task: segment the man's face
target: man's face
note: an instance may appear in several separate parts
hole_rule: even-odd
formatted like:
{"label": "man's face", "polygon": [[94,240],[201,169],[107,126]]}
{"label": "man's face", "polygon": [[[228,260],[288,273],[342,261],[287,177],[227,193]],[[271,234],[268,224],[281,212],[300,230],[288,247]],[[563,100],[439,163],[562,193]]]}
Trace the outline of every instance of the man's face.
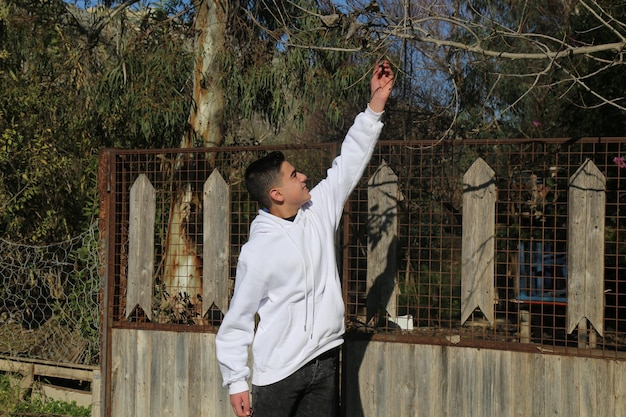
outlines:
{"label": "man's face", "polygon": [[279,191],[283,199],[283,204],[297,208],[299,208],[311,198],[309,191],[306,185],[307,176],[302,173],[297,171],[291,163],[285,161],[281,163],[280,177],[281,177],[279,185],[275,189]]}

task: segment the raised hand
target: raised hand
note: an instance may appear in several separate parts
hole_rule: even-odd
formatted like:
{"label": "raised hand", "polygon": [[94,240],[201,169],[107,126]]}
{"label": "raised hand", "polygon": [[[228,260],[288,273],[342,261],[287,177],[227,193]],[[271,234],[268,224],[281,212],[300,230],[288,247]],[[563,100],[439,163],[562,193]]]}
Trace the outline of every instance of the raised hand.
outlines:
{"label": "raised hand", "polygon": [[371,89],[370,108],[376,112],[382,112],[391,93],[393,87],[394,77],[393,71],[388,61],[385,60],[377,65],[374,69],[370,85]]}

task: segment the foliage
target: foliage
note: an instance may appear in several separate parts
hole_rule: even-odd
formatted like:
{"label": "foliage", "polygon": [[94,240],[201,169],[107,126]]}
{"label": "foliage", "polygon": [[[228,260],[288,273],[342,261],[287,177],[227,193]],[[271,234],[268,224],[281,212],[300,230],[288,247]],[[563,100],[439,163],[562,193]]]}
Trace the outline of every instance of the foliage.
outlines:
{"label": "foliage", "polygon": [[136,16],[122,14],[98,33],[98,24],[107,16],[88,15],[61,2],[51,2],[2,0],[0,22],[0,83],[3,93],[0,100],[0,228],[3,237],[11,240],[37,243],[64,240],[87,228],[97,213],[96,180],[98,150],[102,147],[153,147],[172,146],[180,142],[189,104],[189,51],[184,24],[175,25],[157,11],[145,19],[146,25],[135,31]]}
{"label": "foliage", "polygon": [[[616,51],[566,57],[547,66],[545,59],[522,59],[523,54],[545,48],[547,52],[562,45],[586,46],[612,42],[626,17],[624,2],[609,0],[589,3],[589,9],[574,1],[485,2],[404,2],[389,0],[366,4],[358,1],[334,2],[328,0],[274,1],[229,1],[227,46],[217,78],[226,94],[225,133],[228,144],[247,144],[282,135],[282,140],[302,142],[339,139],[355,113],[361,109],[369,94],[367,81],[373,64],[383,57],[392,60],[397,76],[394,98],[389,105],[385,135],[400,138],[532,137],[623,134],[623,112],[598,102],[596,94],[617,98],[625,94],[621,61]],[[95,184],[97,152],[101,147],[158,148],[177,146],[186,131],[192,92],[194,2],[175,0],[142,3],[18,0],[0,0],[0,166],[0,229],[4,238],[29,242],[60,241],[86,228],[97,211]],[[520,59],[499,59],[460,46],[479,46],[481,50],[517,53]],[[241,130],[261,125],[267,131],[249,138]],[[565,82],[568,71],[580,75]]]}
{"label": "foliage", "polygon": [[28,396],[22,397],[22,391],[20,390],[18,380],[8,374],[0,374],[0,416],[10,416],[26,414],[31,415],[47,415],[51,414],[72,417],[89,417],[91,414],[91,407],[88,408],[77,405],[75,401],[70,403],[66,402],[48,399],[44,399]]}
{"label": "foliage", "polygon": [[[347,114],[361,108],[368,97],[369,86],[367,82],[373,61],[362,55],[345,53],[334,49],[343,47],[347,42],[343,37],[332,31],[321,28],[319,18],[304,11],[308,9],[320,13],[332,12],[332,6],[320,7],[317,2],[309,1],[294,3],[285,2],[281,4],[292,19],[286,24],[295,25],[307,35],[298,39],[307,47],[289,46],[290,35],[275,11],[276,6],[269,2],[249,3],[245,1],[234,7],[229,26],[234,29],[228,41],[230,47],[223,60],[223,84],[227,98],[226,120],[252,119],[259,114],[276,133],[283,127],[295,124],[302,132],[309,117],[317,111],[322,113],[326,122],[336,128],[342,128]],[[228,127],[233,131],[237,124],[231,122]]]}
{"label": "foliage", "polygon": [[108,50],[104,58],[106,66],[91,88],[93,123],[100,128],[98,140],[102,146],[130,148],[178,147],[184,131],[191,102],[191,88],[190,77],[192,65],[190,43],[189,24],[177,25],[171,23],[161,10],[149,10],[137,29],[139,16],[121,17],[115,25],[115,36],[121,43],[120,47]]}

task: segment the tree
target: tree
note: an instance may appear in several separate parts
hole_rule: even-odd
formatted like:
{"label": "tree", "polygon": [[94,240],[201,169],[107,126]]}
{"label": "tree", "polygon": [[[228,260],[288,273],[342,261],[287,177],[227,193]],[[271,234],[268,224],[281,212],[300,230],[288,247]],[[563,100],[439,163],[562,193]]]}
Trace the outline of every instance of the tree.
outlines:
{"label": "tree", "polygon": [[107,8],[83,9],[61,1],[5,0],[1,3],[0,60],[0,81],[3,93],[0,99],[0,166],[0,230],[3,238],[38,243],[64,240],[84,230],[97,213],[96,179],[97,153],[101,147],[141,148],[150,147],[172,147],[179,143],[187,121],[186,114],[189,110],[191,65],[187,17],[181,8],[175,16],[163,9],[151,9],[149,13],[130,9],[133,1]]}
{"label": "tree", "polygon": [[3,51],[0,72],[0,83],[3,93],[0,97],[0,225],[3,237],[18,241],[35,242],[66,239],[86,224],[82,219],[90,215],[83,211],[90,201],[94,201],[94,172],[84,166],[91,156],[89,152],[90,145],[83,136],[68,136],[68,132],[73,129],[81,130],[82,125],[72,125],[73,120],[67,120],[68,110],[64,103],[80,101],[79,86],[83,79],[82,74],[72,71],[72,36],[53,29],[60,6],[52,2],[40,5],[41,16],[30,13],[28,9],[3,1],[0,5],[0,23],[3,29],[0,33],[0,47]]}
{"label": "tree", "polygon": [[[229,2],[218,0],[204,1],[200,0],[195,2],[195,15],[194,26],[196,35],[194,48],[195,60],[192,103],[187,128],[183,133],[180,148],[189,148],[198,143],[204,146],[220,146],[224,141],[222,129],[223,123],[225,97],[219,81],[221,75],[218,57],[224,53],[224,43]],[[191,228],[195,227],[195,219],[201,218],[202,198],[202,189],[195,184],[190,182],[177,183],[173,193],[165,246],[163,282],[168,299],[165,308],[179,305],[185,306],[191,304],[194,309],[193,316],[201,315],[202,273],[202,263]],[[197,161],[193,161],[194,153],[180,153],[173,169],[178,170]]]}
{"label": "tree", "polygon": [[[360,1],[347,1],[343,12],[320,15],[314,10],[309,10],[307,15],[319,17],[318,27],[331,27],[351,40],[351,45],[343,50],[367,56],[395,55],[399,72],[403,77],[400,95],[408,94],[413,105],[420,104],[419,112],[427,112],[448,122],[448,127],[439,133],[442,137],[503,136],[519,133],[525,136],[533,136],[543,132],[536,128],[543,122],[528,114],[533,105],[538,106],[547,99],[560,103],[570,102],[589,115],[593,109],[611,110],[622,114],[626,109],[624,88],[608,87],[603,78],[621,74],[626,39],[623,3],[615,1],[525,1],[508,3],[445,1],[431,2],[400,0],[388,0],[365,4]],[[286,21],[284,32],[289,34],[285,47],[326,48],[319,44],[312,45],[305,41],[308,31],[291,21]],[[566,133],[564,126],[543,131],[554,134]],[[530,127],[521,127],[523,117],[533,117]],[[622,124],[611,132],[624,128]],[[273,2],[280,9],[282,3]]]}

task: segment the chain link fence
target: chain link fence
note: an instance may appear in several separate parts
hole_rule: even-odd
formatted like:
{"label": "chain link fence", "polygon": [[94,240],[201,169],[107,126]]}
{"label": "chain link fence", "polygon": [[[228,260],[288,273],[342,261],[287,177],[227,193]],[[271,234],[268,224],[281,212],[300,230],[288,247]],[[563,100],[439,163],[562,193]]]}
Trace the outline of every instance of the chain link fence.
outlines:
{"label": "chain link fence", "polygon": [[50,361],[58,363],[96,365],[100,363],[100,301],[101,280],[98,272],[99,264],[98,246],[99,234],[95,222],[89,229],[82,234],[67,241],[43,246],[35,246],[13,243],[0,238],[0,355]]}

